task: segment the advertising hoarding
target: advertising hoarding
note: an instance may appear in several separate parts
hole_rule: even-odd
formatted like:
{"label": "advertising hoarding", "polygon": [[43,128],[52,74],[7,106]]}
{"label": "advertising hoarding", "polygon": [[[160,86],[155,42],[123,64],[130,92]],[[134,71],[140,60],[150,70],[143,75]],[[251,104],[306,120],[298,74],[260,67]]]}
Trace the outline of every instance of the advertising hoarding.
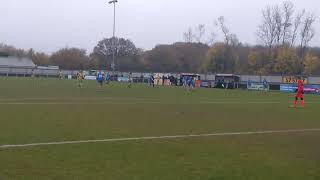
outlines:
{"label": "advertising hoarding", "polygon": [[262,83],[251,82],[247,84],[247,89],[249,90],[264,91],[269,91],[270,87],[270,85],[268,84],[265,85]]}
{"label": "advertising hoarding", "polygon": [[[294,93],[296,92],[298,88],[296,84],[281,84],[280,86],[280,90],[281,92],[290,93]],[[320,95],[320,85],[306,85],[304,86],[305,94],[316,94]]]}
{"label": "advertising hoarding", "polygon": [[283,76],[282,81],[282,83],[287,84],[296,84],[298,82],[299,78],[302,80],[304,84],[308,84],[308,79],[307,77],[295,76]]}

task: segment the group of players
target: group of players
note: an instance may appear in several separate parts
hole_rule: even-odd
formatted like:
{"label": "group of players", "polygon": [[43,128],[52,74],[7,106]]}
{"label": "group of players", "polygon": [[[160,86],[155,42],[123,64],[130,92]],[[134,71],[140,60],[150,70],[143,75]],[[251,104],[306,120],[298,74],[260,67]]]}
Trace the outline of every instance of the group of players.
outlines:
{"label": "group of players", "polygon": [[[297,82],[298,88],[297,88],[294,102],[293,106],[290,107],[295,108],[298,106],[298,101],[301,100],[301,107],[304,107],[305,105],[304,92],[304,84],[302,80],[300,78]],[[105,80],[108,84],[110,82],[111,78],[110,74],[108,74],[104,75],[100,70],[97,74],[96,80],[98,85],[98,90],[102,90],[103,84]],[[194,89],[196,80],[194,77],[189,76],[185,76],[183,77],[182,78],[182,84],[185,89],[190,90]],[[83,80],[85,79],[85,75],[83,71],[81,71],[77,73],[77,75],[78,87],[82,88],[83,86]],[[133,82],[131,73],[129,73],[128,80],[128,88],[131,88]],[[154,87],[155,83],[155,80],[154,75],[151,75],[149,81],[150,86]]]}
{"label": "group of players", "polygon": [[[196,78],[191,76],[182,76],[180,82],[181,86],[188,90],[193,89],[195,88],[196,84]],[[104,81],[105,82],[108,84],[110,83],[111,79],[111,75],[108,73],[106,74],[101,71],[98,71],[96,75],[96,80],[99,88],[101,89],[103,85]],[[155,85],[161,85],[159,84],[165,85],[165,83],[163,79],[162,83],[159,83],[161,78],[156,78],[154,74],[151,74],[149,78],[149,85],[153,87],[155,87]],[[78,83],[78,87],[81,88],[83,87],[83,82],[85,79],[86,75],[84,71],[80,71],[76,74],[76,78]],[[129,73],[128,76],[128,87],[131,88],[133,82],[132,73]],[[62,79],[62,76],[59,72],[59,79]],[[156,81],[157,79],[157,83]]]}
{"label": "group of players", "polygon": [[[103,89],[103,85],[105,81],[108,85],[110,83],[111,79],[111,75],[109,73],[105,74],[101,71],[99,71],[96,76],[97,88],[97,90],[101,91]],[[78,87],[81,88],[83,87],[83,81],[84,81],[86,76],[84,72],[82,71],[81,71],[77,73],[76,78],[78,83]],[[130,73],[129,72],[128,81],[128,88],[131,88],[133,82],[132,78],[132,74]]]}
{"label": "group of players", "polygon": [[184,88],[188,90],[191,90],[195,88],[196,82],[196,78],[191,76],[183,76],[182,79],[182,83]]}
{"label": "group of players", "polygon": [[[181,84],[185,89],[190,90],[194,89],[196,85],[196,78],[191,76],[184,76],[182,77],[181,78]],[[149,81],[149,85],[152,87],[155,87],[155,85],[159,85],[160,84],[164,85],[166,84],[163,79],[161,84],[160,82],[159,84],[160,79],[159,77],[157,78],[152,74],[150,77]],[[156,81],[157,79],[157,83]],[[172,83],[171,85],[173,85]]]}

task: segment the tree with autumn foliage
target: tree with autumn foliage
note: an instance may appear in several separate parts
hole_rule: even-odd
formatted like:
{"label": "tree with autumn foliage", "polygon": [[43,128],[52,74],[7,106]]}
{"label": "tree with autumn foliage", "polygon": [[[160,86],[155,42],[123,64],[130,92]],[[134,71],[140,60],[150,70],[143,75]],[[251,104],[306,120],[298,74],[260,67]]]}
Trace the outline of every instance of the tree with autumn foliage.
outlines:
{"label": "tree with autumn foliage", "polygon": [[202,70],[207,73],[209,72],[214,73],[234,73],[236,70],[239,58],[238,56],[227,44],[223,43],[215,43],[212,48],[209,49],[207,53],[204,61],[202,66]]}
{"label": "tree with autumn foliage", "polygon": [[50,58],[51,63],[58,66],[62,69],[76,70],[80,70],[87,69],[89,64],[90,64],[90,60],[86,53],[86,51],[82,49],[74,48],[63,48],[52,54]]}
{"label": "tree with autumn foliage", "polygon": [[307,75],[320,75],[320,57],[316,56],[309,52],[306,56],[305,58],[304,65],[304,73]]}
{"label": "tree with autumn foliage", "polygon": [[295,48],[287,47],[282,47],[277,50],[277,56],[275,61],[274,68],[273,72],[277,74],[299,74],[304,70],[300,69],[299,58],[298,56]]}

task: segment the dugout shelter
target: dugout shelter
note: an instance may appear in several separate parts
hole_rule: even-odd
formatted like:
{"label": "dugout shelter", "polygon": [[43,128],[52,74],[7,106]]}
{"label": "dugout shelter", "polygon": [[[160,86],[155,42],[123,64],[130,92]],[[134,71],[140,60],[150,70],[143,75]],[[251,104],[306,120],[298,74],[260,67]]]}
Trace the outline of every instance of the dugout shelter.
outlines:
{"label": "dugout shelter", "polygon": [[235,89],[239,88],[240,78],[241,77],[233,74],[216,74],[215,79],[215,88],[220,88],[231,89]]}

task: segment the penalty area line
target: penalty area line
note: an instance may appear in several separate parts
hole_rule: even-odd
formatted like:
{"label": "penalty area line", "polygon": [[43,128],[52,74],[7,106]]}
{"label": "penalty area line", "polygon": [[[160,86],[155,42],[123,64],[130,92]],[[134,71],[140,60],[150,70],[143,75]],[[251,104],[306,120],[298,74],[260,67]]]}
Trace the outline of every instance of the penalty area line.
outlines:
{"label": "penalty area line", "polygon": [[263,131],[241,132],[222,133],[200,134],[181,135],[167,136],[157,136],[143,137],[121,138],[104,139],[98,140],[90,140],[68,141],[52,142],[42,143],[21,144],[9,145],[0,145],[0,149],[19,148],[30,147],[45,146],[58,145],[77,144],[81,144],[111,142],[140,141],[151,140],[155,140],[176,139],[181,139],[194,138],[205,137],[226,136],[233,136],[248,135],[252,135],[273,134],[280,134],[293,133],[314,132],[320,132],[320,128],[318,129],[304,129],[282,130],[275,130]]}

